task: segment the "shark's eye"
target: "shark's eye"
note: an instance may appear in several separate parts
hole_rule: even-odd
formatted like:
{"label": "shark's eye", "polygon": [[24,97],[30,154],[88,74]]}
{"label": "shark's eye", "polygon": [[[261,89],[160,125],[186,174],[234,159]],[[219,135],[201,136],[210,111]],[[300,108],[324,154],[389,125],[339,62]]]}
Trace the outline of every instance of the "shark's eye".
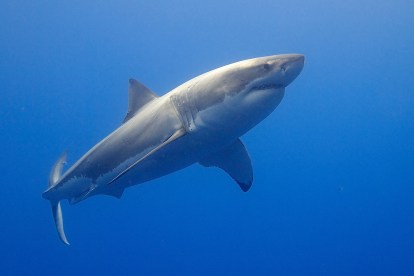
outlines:
{"label": "shark's eye", "polygon": [[266,72],[267,71],[270,69],[270,65],[267,63],[266,62],[263,66],[263,68]]}

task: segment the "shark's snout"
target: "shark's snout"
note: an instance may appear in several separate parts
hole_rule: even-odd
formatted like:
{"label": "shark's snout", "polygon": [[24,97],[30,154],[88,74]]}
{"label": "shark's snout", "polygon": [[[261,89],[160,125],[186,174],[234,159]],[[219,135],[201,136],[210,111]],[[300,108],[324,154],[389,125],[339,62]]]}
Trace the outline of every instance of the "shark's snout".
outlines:
{"label": "shark's snout", "polygon": [[281,67],[283,75],[282,84],[285,88],[287,86],[299,75],[303,68],[304,64],[304,55],[298,54],[289,54],[291,55],[286,55],[282,58],[285,60],[282,64]]}

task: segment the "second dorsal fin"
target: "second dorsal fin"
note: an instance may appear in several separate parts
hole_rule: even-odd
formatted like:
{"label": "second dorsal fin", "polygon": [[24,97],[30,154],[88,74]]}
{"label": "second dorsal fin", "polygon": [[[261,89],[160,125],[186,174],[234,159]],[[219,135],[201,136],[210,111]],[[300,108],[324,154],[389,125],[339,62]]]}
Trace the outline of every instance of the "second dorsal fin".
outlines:
{"label": "second dorsal fin", "polygon": [[156,94],[153,92],[148,88],[136,80],[131,78],[129,81],[128,98],[128,111],[125,118],[124,117],[123,123],[127,122],[127,121],[135,115],[138,110],[151,101],[156,98],[157,98]]}

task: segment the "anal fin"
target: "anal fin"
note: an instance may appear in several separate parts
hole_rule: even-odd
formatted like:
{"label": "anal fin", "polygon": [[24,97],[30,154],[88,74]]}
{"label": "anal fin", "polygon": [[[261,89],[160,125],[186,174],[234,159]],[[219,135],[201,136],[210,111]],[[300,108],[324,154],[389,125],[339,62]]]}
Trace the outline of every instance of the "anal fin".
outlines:
{"label": "anal fin", "polygon": [[124,190],[124,188],[112,187],[117,185],[113,185],[109,186],[106,187],[111,187],[108,189],[101,192],[106,195],[107,195],[120,199],[122,197]]}
{"label": "anal fin", "polygon": [[76,197],[72,197],[69,201],[70,204],[72,205],[78,203],[83,200],[90,196],[91,193],[95,190],[96,186],[92,186],[77,196]]}

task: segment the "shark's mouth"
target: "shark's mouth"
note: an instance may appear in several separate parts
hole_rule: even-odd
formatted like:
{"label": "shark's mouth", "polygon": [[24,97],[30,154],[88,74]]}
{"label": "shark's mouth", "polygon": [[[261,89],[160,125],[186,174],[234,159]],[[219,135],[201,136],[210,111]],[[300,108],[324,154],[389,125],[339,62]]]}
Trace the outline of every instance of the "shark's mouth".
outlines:
{"label": "shark's mouth", "polygon": [[262,90],[279,89],[283,87],[282,85],[276,84],[260,84],[262,85],[258,85],[251,88],[250,91],[261,90]]}

